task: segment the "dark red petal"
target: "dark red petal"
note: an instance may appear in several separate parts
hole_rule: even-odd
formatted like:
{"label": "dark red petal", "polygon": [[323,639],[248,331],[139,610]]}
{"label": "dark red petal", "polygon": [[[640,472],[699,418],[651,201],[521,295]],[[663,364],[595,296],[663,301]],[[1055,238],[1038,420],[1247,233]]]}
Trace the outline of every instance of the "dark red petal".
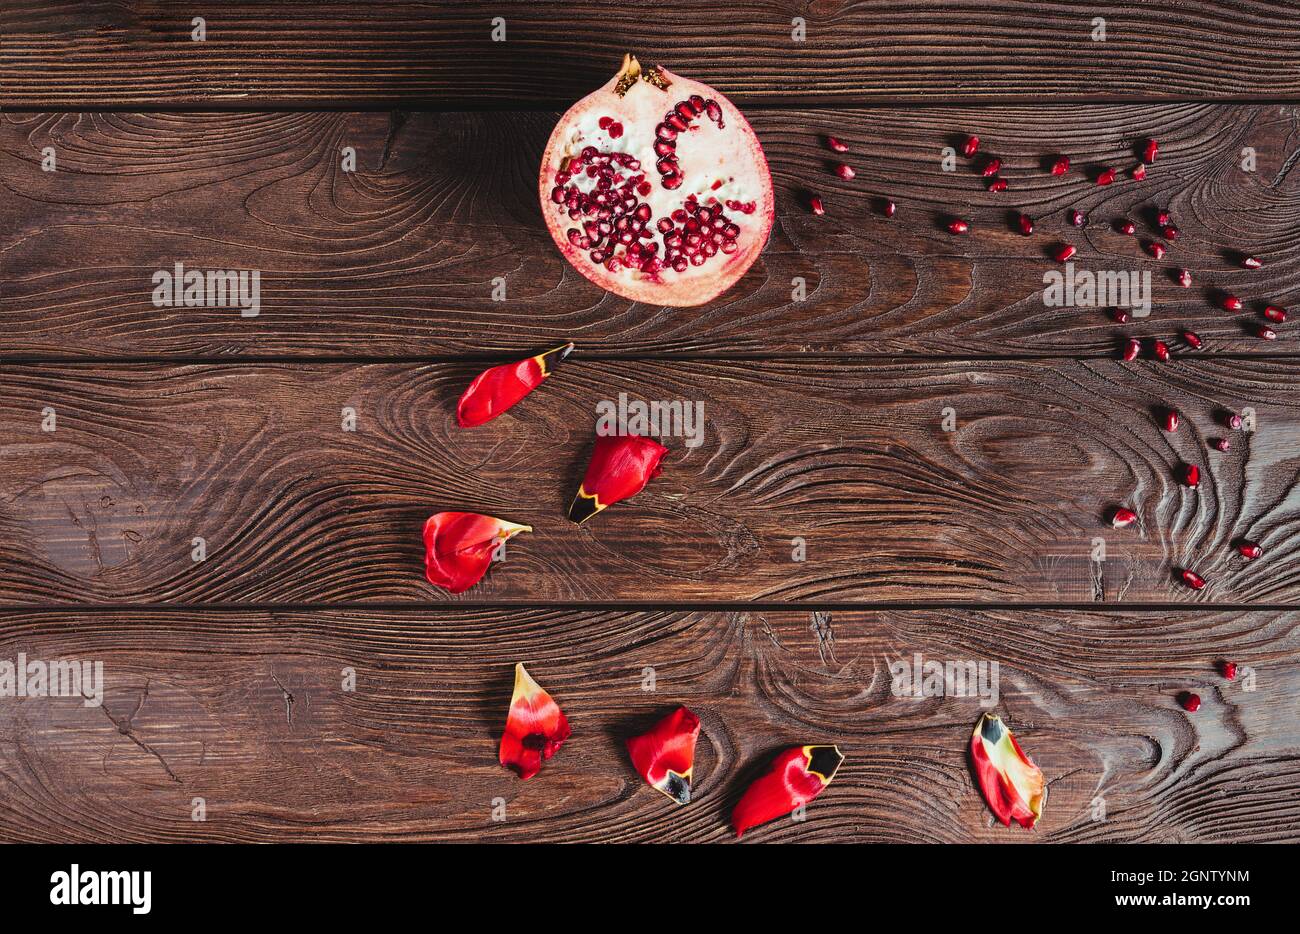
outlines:
{"label": "dark red petal", "polygon": [[972,735],[970,749],[973,767],[982,793],[988,805],[1000,822],[1007,827],[1013,819],[1026,829],[1032,829],[1042,813],[1047,791],[1041,771],[1024,753],[1011,733],[997,716],[985,713],[979,720]]}
{"label": "dark red petal", "polygon": [[660,720],[646,733],[627,739],[625,743],[633,765],[646,782],[679,804],[688,804],[690,799],[694,752],[700,729],[700,722],[697,716],[682,705]]}
{"label": "dark red petal", "polygon": [[475,427],[495,418],[524,398],[548,376],[555,366],[573,350],[574,345],[570,343],[553,350],[524,360],[491,368],[478,375],[462,395],[458,403],[457,418],[461,427]]}
{"label": "dark red petal", "polygon": [[749,786],[733,811],[732,824],[739,838],[746,830],[790,813],[798,807],[811,801],[831,782],[844,758],[835,745],[808,745],[790,748],[779,755],[767,771]]}
{"label": "dark red petal", "polygon": [[512,699],[499,751],[499,760],[502,765],[513,770],[523,779],[529,779],[539,771],[542,762],[552,757],[569,737],[571,733],[566,717],[549,694],[534,681],[520,662],[515,668],[515,681]]}
{"label": "dark red petal", "polygon": [[494,553],[501,543],[521,532],[532,532],[531,527],[507,522],[490,516],[461,512],[441,512],[430,517],[425,523],[423,535],[426,552],[426,576],[430,583],[454,593],[461,593],[476,584],[488,570]]}
{"label": "dark red petal", "polygon": [[635,435],[617,436],[602,435],[597,437],[584,479],[569,511],[569,519],[580,524],[605,508],[639,493],[649,481],[661,472],[660,461],[667,452],[665,447],[650,439]]}

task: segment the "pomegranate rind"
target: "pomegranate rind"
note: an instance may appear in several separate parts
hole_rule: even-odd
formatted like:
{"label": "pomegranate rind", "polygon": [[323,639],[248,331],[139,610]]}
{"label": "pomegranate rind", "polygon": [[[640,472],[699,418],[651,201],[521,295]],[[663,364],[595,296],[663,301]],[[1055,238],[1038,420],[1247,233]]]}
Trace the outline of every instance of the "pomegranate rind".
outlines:
{"label": "pomegranate rind", "polygon": [[[683,308],[704,304],[733,286],[759,257],[770,235],[775,209],[770,170],[758,138],[741,112],[723,95],[707,85],[674,74],[660,67],[644,68],[629,55],[620,71],[606,84],[573,105],[557,123],[544,150],[539,179],[539,197],[547,227],[560,252],[583,276],[602,288],[635,301]],[[701,206],[716,200],[729,221],[740,229],[735,253],[716,252],[701,265],[647,272],[637,268],[611,269],[592,260],[591,250],[570,242],[568,230],[581,229],[588,216],[576,220],[552,200],[557,174],[589,145],[601,153],[626,152],[637,160],[652,191],[637,196],[654,212],[646,228],[655,232],[649,243],[662,239],[654,225],[684,205],[692,193]],[[657,127],[678,102],[695,97],[718,104],[725,132],[702,113],[680,137],[681,147],[674,151],[684,181],[673,191],[662,187],[653,147]],[[619,125],[622,131],[616,141],[598,126],[602,117]],[[748,212],[724,206],[729,202],[753,206]],[[660,242],[656,256],[664,257],[666,246]]]}

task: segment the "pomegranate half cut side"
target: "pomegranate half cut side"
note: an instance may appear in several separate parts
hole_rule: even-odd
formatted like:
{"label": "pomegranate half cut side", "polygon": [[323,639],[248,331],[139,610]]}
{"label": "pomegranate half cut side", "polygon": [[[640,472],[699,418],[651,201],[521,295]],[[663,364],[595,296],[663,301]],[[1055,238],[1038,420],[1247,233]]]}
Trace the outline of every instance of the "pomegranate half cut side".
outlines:
{"label": "pomegranate half cut side", "polygon": [[566,259],[588,279],[607,290],[636,301],[669,306],[693,306],[707,302],[733,285],[755,261],[768,239],[775,213],[770,171],[756,135],[741,113],[722,95],[706,85],[675,75],[659,66],[643,67],[630,54],[608,84],[571,106],[553,130],[543,156],[539,184],[542,211],[550,233]]}

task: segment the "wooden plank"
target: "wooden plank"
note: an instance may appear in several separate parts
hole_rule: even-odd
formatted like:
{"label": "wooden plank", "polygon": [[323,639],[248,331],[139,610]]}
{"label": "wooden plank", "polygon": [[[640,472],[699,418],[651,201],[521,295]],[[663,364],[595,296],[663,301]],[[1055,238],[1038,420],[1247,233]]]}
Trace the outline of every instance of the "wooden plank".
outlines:
{"label": "wooden plank", "polygon": [[[728,816],[745,783],[782,747],[805,742],[835,742],[847,756],[840,774],[800,823],[785,819],[753,832],[753,841],[882,842],[1284,841],[1300,833],[1300,734],[1294,714],[1300,700],[1299,623],[1295,612],[840,611],[813,621],[808,613],[664,613],[512,611],[146,613],[137,609],[103,613],[33,612],[0,614],[0,659],[103,662],[103,707],[75,698],[6,698],[0,705],[0,839],[28,841],[357,841],[368,840],[726,841]],[[889,665],[922,662],[991,664],[983,698],[1006,718],[1051,784],[1045,815],[1034,834],[995,825],[972,783],[965,753],[972,727],[984,709],[981,696],[898,696]],[[536,778],[523,783],[495,763],[514,662],[520,659],[553,694],[571,719],[573,738]],[[627,763],[620,740],[682,702],[702,717],[693,804],[679,810],[644,785]],[[1196,690],[1204,705],[1188,715],[1175,702],[1178,691]],[[1238,680],[1223,681],[1214,665],[1224,655],[1239,662]],[[355,671],[355,691],[342,690],[347,668]],[[207,820],[194,821],[195,799],[202,799]],[[652,668],[655,692],[642,689]]]}
{"label": "wooden plank", "polygon": [[[1103,4],[1064,0],[1045,5],[1023,0],[994,6],[969,0],[942,0],[921,5],[866,1],[829,7],[749,0],[720,9],[683,0],[663,0],[650,7],[597,2],[394,2],[366,4],[296,0],[261,0],[200,11],[177,0],[10,0],[0,19],[0,103],[7,107],[204,104],[244,107],[426,104],[440,107],[553,105],[576,99],[607,79],[625,50],[637,53],[748,101],[911,101],[1004,99],[1300,96],[1300,14],[1289,5],[1199,1]],[[206,41],[193,41],[193,16],[206,16]],[[504,20],[505,41],[492,41],[497,17]],[[806,38],[796,42],[795,16],[804,22]]]}
{"label": "wooden plank", "polygon": [[[1299,382],[1296,364],[1264,360],[912,362],[584,361],[578,356],[512,412],[476,430],[455,426],[455,401],[481,365],[314,364],[10,366],[0,377],[0,604],[418,602],[448,599],[423,581],[421,524],[434,511],[464,508],[534,525],[483,582],[459,600],[520,603],[941,601],[1086,603],[1183,600],[1287,603],[1300,594]],[[700,444],[672,436],[664,473],[641,494],[576,528],[564,517],[585,466],[601,401],[616,403],[621,392],[631,401],[702,405]],[[1255,432],[1237,432],[1227,455],[1206,448],[1235,409],[1254,418]],[[1107,511],[1124,503],[1139,509],[1141,528],[1111,530]],[[1231,546],[1242,535],[1262,544],[1266,558],[1245,563]],[[1211,582],[1200,594],[1187,590],[1175,572],[1188,565]],[[1165,405],[1181,411],[1184,425],[1171,436],[1158,423]],[[1198,464],[1203,477],[1196,491],[1179,483],[1183,462]],[[344,408],[356,412],[356,431],[343,431]],[[191,557],[198,536],[206,541],[206,560]]]}
{"label": "wooden plank", "polygon": [[[1252,334],[1262,304],[1300,301],[1300,181],[1296,114],[1274,107],[1186,105],[759,112],[754,119],[774,167],[780,214],[767,252],[735,289],[702,309],[671,309],[632,304],[591,285],[565,263],[545,232],[536,202],[535,169],[552,114],[417,114],[396,124],[383,114],[6,115],[0,119],[0,163],[9,182],[0,192],[0,319],[6,356],[401,356],[532,350],[570,339],[606,354],[792,354],[796,353],[1113,355],[1122,334],[1165,336],[1191,326],[1207,340],[1207,352],[1295,353],[1293,332],[1270,344]],[[1059,268],[1050,255],[1064,238],[1079,246],[1079,269],[1151,273],[1152,315],[1121,329],[1101,307],[1045,307],[1043,273]],[[155,308],[153,274],[180,262],[192,269],[251,269],[260,271],[260,313],[246,318],[231,308]],[[990,195],[969,163],[945,173],[939,153],[965,130],[976,131],[1003,160],[1012,190]],[[1156,206],[1170,207],[1183,233],[1164,262],[1155,262],[1113,224],[1127,215],[1151,236]],[[1146,180],[1097,188],[1089,175],[1103,162],[1126,170],[1148,134],[1160,138],[1163,153]],[[846,184],[829,174],[820,134],[830,128],[849,142],[859,178]],[[1232,289],[1248,301],[1248,313],[1232,318],[1217,307],[1218,289]],[[1063,149],[1079,171],[1054,179],[1041,163]],[[1038,234],[1027,239],[1014,230],[1013,212],[1022,208],[1037,217]],[[953,212],[973,219],[974,234],[954,239],[945,228]],[[805,190],[814,185],[829,206],[825,218],[808,213]],[[1238,249],[1258,253],[1268,265],[1255,273],[1238,268]],[[1090,211],[1091,225],[1080,233],[1065,218],[1072,207]],[[348,145],[358,152],[357,172],[343,172],[339,152]],[[1194,271],[1196,285],[1183,290],[1173,277],[1181,265]],[[1241,171],[1241,153],[1248,145],[1256,154],[1256,172]],[[883,194],[901,205],[892,221],[879,213]],[[41,171],[42,150],[55,150],[58,172]],[[796,280],[804,282],[806,299],[794,300]]]}

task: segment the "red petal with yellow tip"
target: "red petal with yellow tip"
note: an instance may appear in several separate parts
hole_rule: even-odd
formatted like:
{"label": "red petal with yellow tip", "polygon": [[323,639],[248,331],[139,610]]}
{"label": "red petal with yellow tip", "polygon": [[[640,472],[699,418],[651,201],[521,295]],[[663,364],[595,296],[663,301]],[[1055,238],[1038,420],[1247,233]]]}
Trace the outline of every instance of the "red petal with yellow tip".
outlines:
{"label": "red petal with yellow tip", "polygon": [[808,745],[790,748],[779,755],[767,771],[749,786],[733,811],[732,824],[739,838],[745,830],[793,812],[796,808],[813,800],[833,779],[844,758],[835,745]]}
{"label": "red petal with yellow tip", "polygon": [[1022,751],[1011,732],[996,715],[984,714],[977,723],[971,741],[971,753],[975,772],[985,799],[997,818],[1007,827],[1013,819],[1026,829],[1032,829],[1041,816],[1046,797],[1046,788],[1041,771]]}
{"label": "red petal with yellow tip", "polygon": [[426,551],[426,576],[430,583],[453,593],[461,593],[474,585],[485,575],[500,544],[521,532],[532,532],[531,526],[513,524],[490,516],[461,512],[442,512],[432,516],[426,521],[423,534]]}
{"label": "red petal with yellow tip", "polygon": [[520,662],[515,668],[515,681],[512,699],[499,751],[499,760],[502,765],[513,770],[523,779],[528,779],[537,774],[543,761],[550,759],[561,747],[571,734],[567,719],[550,695],[535,682]]}
{"label": "red petal with yellow tip", "polygon": [[481,425],[495,418],[520,401],[541,383],[551,373],[555,366],[573,350],[574,345],[570,343],[553,350],[524,360],[491,368],[478,375],[460,398],[457,410],[458,425],[466,428]]}
{"label": "red petal with yellow tip", "polygon": [[667,452],[666,448],[651,439],[632,435],[626,436],[597,436],[591,457],[583,482],[569,510],[569,519],[580,524],[614,503],[633,496],[641,491],[649,481],[661,472],[660,461]]}
{"label": "red petal with yellow tip", "polygon": [[699,718],[682,705],[663,718],[648,732],[626,740],[626,746],[633,765],[647,783],[679,804],[689,804],[694,752],[700,729]]}

